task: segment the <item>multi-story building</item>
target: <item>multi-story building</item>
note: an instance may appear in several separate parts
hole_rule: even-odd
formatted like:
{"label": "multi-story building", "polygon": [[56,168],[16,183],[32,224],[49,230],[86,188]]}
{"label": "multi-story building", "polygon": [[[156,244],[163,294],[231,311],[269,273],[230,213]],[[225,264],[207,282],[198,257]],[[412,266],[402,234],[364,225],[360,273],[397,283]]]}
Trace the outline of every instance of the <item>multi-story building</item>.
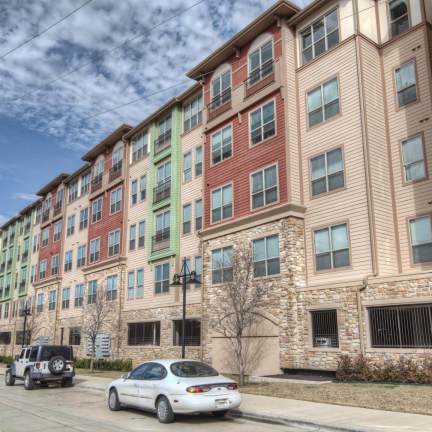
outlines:
{"label": "multi-story building", "polygon": [[[283,369],[335,369],[340,353],[363,354],[379,359],[401,356],[424,358],[432,352],[432,228],[431,194],[432,128],[432,4],[424,0],[316,0],[301,10],[285,0],[280,0],[189,72],[188,76],[198,82],[181,95],[169,101],[135,127],[122,125],[82,157],[88,163],[71,176],[63,173],[38,192],[43,203],[31,206],[35,223],[30,234],[20,230],[22,214],[1,227],[0,284],[3,294],[0,328],[0,347],[8,345],[16,320],[5,305],[19,299],[21,281],[29,277],[30,283],[20,294],[33,296],[40,327],[38,334],[58,343],[73,343],[79,356],[86,355],[86,341],[81,336],[84,307],[98,285],[115,306],[111,334],[111,356],[137,359],[178,355],[181,336],[181,290],[169,283],[184,263],[199,274],[202,284],[188,287],[186,338],[189,356],[203,358],[226,370],[226,340],[211,328],[224,285],[232,276],[231,256],[245,247],[252,251],[254,282],[267,288],[258,327],[248,336],[264,351],[254,371],[273,374]],[[32,249],[31,259],[16,264],[19,251]]]}

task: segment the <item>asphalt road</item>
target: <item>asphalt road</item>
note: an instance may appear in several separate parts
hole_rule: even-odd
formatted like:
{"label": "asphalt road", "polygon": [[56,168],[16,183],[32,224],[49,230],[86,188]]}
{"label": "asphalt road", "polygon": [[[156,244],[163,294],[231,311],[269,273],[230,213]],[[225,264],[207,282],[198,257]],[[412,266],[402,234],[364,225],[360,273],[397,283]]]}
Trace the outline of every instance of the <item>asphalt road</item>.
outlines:
{"label": "asphalt road", "polygon": [[18,382],[14,387],[6,387],[1,376],[0,389],[0,432],[67,432],[71,431],[100,432],[116,432],[201,431],[209,432],[213,431],[224,432],[296,432],[301,430],[277,425],[264,424],[240,419],[226,418],[221,420],[208,416],[178,416],[177,423],[166,425],[160,424],[153,414],[131,409],[127,409],[117,412],[108,411],[102,392],[77,387],[69,388],[62,388],[55,386],[28,391],[24,390],[22,383]]}

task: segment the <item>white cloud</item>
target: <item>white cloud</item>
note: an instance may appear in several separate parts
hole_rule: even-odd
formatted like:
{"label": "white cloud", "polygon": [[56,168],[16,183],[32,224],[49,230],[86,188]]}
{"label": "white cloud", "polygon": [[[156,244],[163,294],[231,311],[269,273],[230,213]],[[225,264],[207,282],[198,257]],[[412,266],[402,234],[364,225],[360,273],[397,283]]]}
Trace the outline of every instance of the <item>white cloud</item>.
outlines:
{"label": "white cloud", "polygon": [[15,199],[26,201],[30,201],[28,202],[34,201],[38,198],[37,195],[31,193],[21,192],[17,192],[12,195],[12,198]]}

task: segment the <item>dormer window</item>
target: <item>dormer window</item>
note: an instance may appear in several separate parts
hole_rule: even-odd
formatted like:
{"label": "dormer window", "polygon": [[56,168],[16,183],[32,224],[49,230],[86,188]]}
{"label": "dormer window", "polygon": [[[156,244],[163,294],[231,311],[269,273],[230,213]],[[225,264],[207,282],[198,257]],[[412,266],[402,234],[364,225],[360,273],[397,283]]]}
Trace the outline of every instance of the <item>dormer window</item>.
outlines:
{"label": "dormer window", "polygon": [[389,10],[391,33],[392,37],[394,37],[405,32],[409,30],[410,26],[409,17],[408,4],[407,0],[389,0]]}
{"label": "dormer window", "polygon": [[211,93],[212,99],[209,108],[211,112],[231,100],[231,69],[225,70],[218,74],[212,79],[211,86]]}
{"label": "dormer window", "polygon": [[261,44],[256,48],[251,51],[248,58],[249,59],[248,64],[249,69],[248,86],[250,86],[254,84],[273,72],[273,52],[272,39],[266,38],[265,42]]}

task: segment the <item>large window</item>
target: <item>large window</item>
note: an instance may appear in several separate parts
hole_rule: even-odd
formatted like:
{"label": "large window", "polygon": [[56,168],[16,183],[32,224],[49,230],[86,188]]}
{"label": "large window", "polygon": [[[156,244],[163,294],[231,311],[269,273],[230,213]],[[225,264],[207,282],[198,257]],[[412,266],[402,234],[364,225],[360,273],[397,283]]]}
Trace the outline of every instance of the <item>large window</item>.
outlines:
{"label": "large window", "polygon": [[410,234],[412,253],[412,260],[414,264],[428,262],[432,262],[432,216],[423,216],[413,219],[411,219],[409,223],[410,229]]}
{"label": "large window", "polygon": [[137,203],[138,199],[138,182],[136,179],[131,181],[131,205],[135,205]]}
{"label": "large window", "polygon": [[129,231],[129,249],[130,251],[135,250],[136,246],[136,224],[134,224],[130,226]]}
{"label": "large window", "polygon": [[[201,321],[192,319],[187,319],[185,322],[185,345],[190,346],[200,346],[201,342]],[[181,346],[183,338],[182,325],[182,320],[174,320],[173,346]]]}
{"label": "large window", "polygon": [[198,146],[195,150],[195,176],[198,177],[202,175],[203,165],[203,157],[202,146]]}
{"label": "large window", "polygon": [[201,123],[202,119],[202,95],[200,94],[193,99],[183,107],[184,123],[184,132],[188,131],[197,125]]}
{"label": "large window", "polygon": [[83,245],[78,246],[77,253],[77,268],[79,268],[85,266],[86,262],[86,246],[85,244]]}
{"label": "large window", "polygon": [[106,291],[106,299],[109,301],[113,301],[117,299],[117,290],[118,276],[116,275],[110,275],[112,276],[108,276],[106,282],[107,286]]}
{"label": "large window", "polygon": [[81,328],[79,327],[71,327],[69,330],[69,345],[73,345],[78,346],[81,344]]}
{"label": "large window", "polygon": [[156,322],[151,322],[129,323],[128,326],[128,345],[134,346],[139,345],[160,345],[160,322],[158,321]]}
{"label": "large window", "polygon": [[47,246],[49,241],[49,227],[47,227],[42,230],[41,239],[41,246],[42,248]]}
{"label": "large window", "polygon": [[61,238],[62,226],[62,222],[61,220],[55,223],[54,222],[53,231],[53,241],[55,242],[60,240]]}
{"label": "large window", "polygon": [[100,256],[100,239],[98,238],[96,239],[92,239],[90,242],[90,263],[98,261]]}
{"label": "large window", "polygon": [[192,152],[187,152],[187,153],[183,155],[183,180],[185,183],[191,181],[192,179]]}
{"label": "large window", "polygon": [[155,293],[158,294],[166,292],[169,292],[169,286],[170,282],[169,277],[169,263],[164,263],[155,266]]}
{"label": "large window", "polygon": [[321,229],[314,231],[315,263],[316,271],[327,270],[346,266],[350,265],[348,230],[346,223]]}
{"label": "large window", "polygon": [[51,311],[55,310],[56,306],[56,290],[50,290],[48,294],[48,310]]}
{"label": "large window", "polygon": [[90,172],[87,172],[81,176],[81,196],[86,194],[87,193],[88,193],[90,185]]}
{"label": "large window", "polygon": [[308,62],[339,43],[339,27],[337,10],[333,10],[321,18],[313,24],[302,31],[301,35],[302,49],[302,65]]}
{"label": "large window", "polygon": [[101,197],[92,202],[92,223],[98,222],[102,217],[102,210],[103,198]]}
{"label": "large window", "polygon": [[212,163],[216,164],[232,156],[232,129],[231,124],[212,134],[211,139],[212,159]]}
{"label": "large window", "polygon": [[96,303],[97,291],[97,280],[92,280],[88,282],[88,289],[87,304],[92,304]]}
{"label": "large window", "polygon": [[377,348],[432,348],[432,304],[417,304],[406,305],[373,307],[369,308],[370,342],[372,347]]}
{"label": "large window", "polygon": [[51,256],[51,275],[57,275],[59,270],[59,256],[58,254]]}
{"label": "large window", "polygon": [[232,185],[230,184],[217,189],[212,191],[211,209],[212,219],[212,223],[215,223],[225,219],[231,218],[233,213],[232,202]]}
{"label": "large window", "polygon": [[426,168],[422,135],[418,135],[402,142],[402,153],[404,169],[404,175],[405,181],[417,181],[426,178]]}
{"label": "large window", "polygon": [[248,63],[249,69],[248,85],[250,86],[254,84],[262,79],[273,71],[273,46],[272,39],[265,42],[260,46],[252,51],[249,55],[249,59]]}
{"label": "large window", "polygon": [[211,93],[212,99],[209,107],[211,111],[226,103],[231,100],[231,69],[225,71],[213,78],[211,85]]}
{"label": "large window", "polygon": [[312,194],[313,196],[332,191],[344,186],[344,170],[342,153],[342,149],[339,148],[325,153],[316,157],[312,158],[310,163],[311,169],[311,174]]}
{"label": "large window", "polygon": [[132,145],[131,147],[132,155],[131,159],[133,163],[134,162],[143,158],[148,152],[148,139],[149,141],[148,131],[146,130],[135,135],[132,139]]}
{"label": "large window", "polygon": [[70,203],[77,199],[78,195],[78,179],[76,179],[76,180],[70,183],[68,187],[68,197],[69,203]]}
{"label": "large window", "polygon": [[203,212],[202,205],[202,199],[199,199],[195,201],[195,230],[198,231],[202,229],[202,217],[203,219],[202,212]]}
{"label": "large window", "polygon": [[121,187],[116,189],[111,192],[110,211],[111,214],[118,213],[121,209],[122,193],[122,189]]}
{"label": "large window", "polygon": [[138,298],[142,298],[144,295],[144,270],[142,269],[138,269],[136,273],[136,297]]}
{"label": "large window", "polygon": [[280,273],[279,239],[278,235],[271,236],[259,239],[253,241],[253,250],[254,272],[254,277],[274,275]]}
{"label": "large window", "polygon": [[117,230],[111,231],[108,236],[108,256],[112,257],[119,254],[120,246],[120,231],[118,228]]}
{"label": "large window", "polygon": [[68,286],[67,288],[63,288],[62,293],[62,309],[68,309],[70,304],[70,289]]}
{"label": "large window", "polygon": [[[39,266],[39,279],[42,279],[46,277],[47,261],[46,259],[42,259]],[[7,290],[7,286],[6,284],[6,288]]]}
{"label": "large window", "polygon": [[276,202],[278,199],[277,166],[272,166],[260,171],[252,174],[252,209],[255,209],[269,205]]}
{"label": "large window", "polygon": [[140,221],[138,225],[138,248],[141,248],[145,246],[145,221]]}
{"label": "large window", "polygon": [[398,106],[402,107],[416,101],[417,99],[416,69],[415,62],[409,62],[402,65],[395,71]]}
{"label": "large window", "polygon": [[330,348],[339,348],[337,316],[337,311],[333,309],[334,310],[319,310],[311,311],[312,337],[312,341],[313,347]]}
{"label": "large window", "polygon": [[232,246],[218,249],[212,251],[212,282],[213,284],[225,282],[231,282],[233,279],[233,264],[232,260],[233,252]]}
{"label": "large window", "polygon": [[79,229],[82,230],[88,227],[88,207],[85,208],[80,210],[80,218]]}
{"label": "large window", "polygon": [[147,181],[147,177],[148,176],[144,175],[140,177],[139,189],[140,201],[141,202],[142,202],[146,199]]}
{"label": "large window", "polygon": [[43,312],[44,302],[44,293],[38,293],[37,298],[37,309],[36,307],[37,313],[39,313]]}
{"label": "large window", "polygon": [[132,299],[134,298],[135,280],[135,275],[134,271],[130,271],[129,273],[128,271],[128,278],[127,297],[128,299]]}
{"label": "large window", "polygon": [[75,287],[75,296],[74,305],[76,308],[81,307],[83,306],[84,292],[84,285],[82,284],[77,284]]}
{"label": "large window", "polygon": [[409,30],[410,26],[409,17],[408,0],[389,0],[388,4],[389,6],[390,24],[392,37],[394,37]]}
{"label": "large window", "polygon": [[183,234],[187,234],[191,232],[192,209],[192,208],[191,204],[187,204],[183,206],[183,217],[182,228]]}
{"label": "large window", "polygon": [[75,230],[75,215],[73,214],[74,215],[70,215],[67,220],[67,236],[73,235]]}
{"label": "large window", "polygon": [[253,145],[265,140],[275,135],[276,131],[275,118],[275,104],[274,99],[255,110],[250,113],[250,140]]}
{"label": "large window", "polygon": [[72,270],[73,254],[73,250],[69,250],[65,252],[64,269],[65,272],[71,271]]}
{"label": "large window", "polygon": [[329,119],[339,113],[339,96],[338,81],[336,78],[326,82],[323,84],[308,92],[307,97],[307,103],[309,127],[313,126]]}

